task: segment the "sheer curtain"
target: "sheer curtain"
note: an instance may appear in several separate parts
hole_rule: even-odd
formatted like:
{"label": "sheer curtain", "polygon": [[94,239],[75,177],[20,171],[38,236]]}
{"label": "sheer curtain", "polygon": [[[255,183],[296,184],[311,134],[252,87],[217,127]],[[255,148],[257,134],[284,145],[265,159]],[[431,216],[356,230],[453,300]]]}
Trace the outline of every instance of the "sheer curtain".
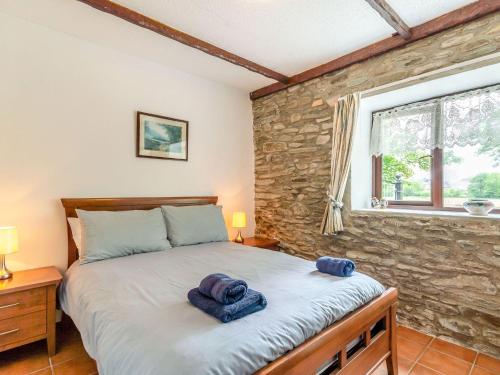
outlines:
{"label": "sheer curtain", "polygon": [[[384,154],[391,154],[398,155],[404,151],[414,151],[418,150],[470,145],[477,145],[482,137],[493,137],[500,148],[500,84],[488,87],[401,106],[382,111],[374,112],[373,117],[371,139],[371,154],[377,156]],[[484,126],[487,122],[489,126]]]}
{"label": "sheer curtain", "polygon": [[320,228],[323,235],[334,235],[343,230],[343,225],[341,215],[341,210],[343,206],[343,197],[347,181],[351,163],[352,142],[356,124],[359,105],[359,93],[348,95],[340,99],[336,104],[334,110],[332,140],[331,169],[331,179],[327,193],[328,199],[322,223]]}

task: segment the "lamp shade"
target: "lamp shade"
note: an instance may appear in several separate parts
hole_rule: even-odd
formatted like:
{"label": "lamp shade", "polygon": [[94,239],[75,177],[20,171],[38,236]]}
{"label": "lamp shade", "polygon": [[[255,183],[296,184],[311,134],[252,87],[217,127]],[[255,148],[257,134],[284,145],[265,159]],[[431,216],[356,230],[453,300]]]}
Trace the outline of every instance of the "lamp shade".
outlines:
{"label": "lamp shade", "polygon": [[235,228],[245,228],[247,223],[246,222],[246,213],[244,212],[235,212],[233,213],[232,226]]}
{"label": "lamp shade", "polygon": [[17,231],[16,227],[0,227],[0,255],[10,254],[18,251],[18,238]]}

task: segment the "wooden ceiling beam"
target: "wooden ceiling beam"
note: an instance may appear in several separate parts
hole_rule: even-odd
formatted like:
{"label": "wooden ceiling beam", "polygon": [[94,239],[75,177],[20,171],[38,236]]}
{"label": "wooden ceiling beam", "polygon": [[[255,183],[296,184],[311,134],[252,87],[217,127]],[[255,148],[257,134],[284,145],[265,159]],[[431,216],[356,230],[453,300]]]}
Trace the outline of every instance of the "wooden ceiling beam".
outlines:
{"label": "wooden ceiling beam", "polygon": [[101,11],[115,16],[133,24],[142,27],[166,37],[224,60],[231,63],[245,68],[251,71],[275,80],[286,85],[289,79],[286,75],[279,73],[211,44],[160,22],[121,5],[108,0],[77,0]]}
{"label": "wooden ceiling beam", "polygon": [[445,14],[415,27],[411,28],[411,37],[408,41],[398,35],[390,37],[316,67],[290,77],[289,82],[285,84],[278,82],[254,91],[250,93],[250,98],[254,100],[273,93],[335,71],[403,46],[448,29],[471,21],[478,18],[500,11],[500,0],[479,0],[475,2]]}
{"label": "wooden ceiling beam", "polygon": [[384,0],[365,0],[374,10],[378,12],[381,17],[393,28],[397,31],[397,33],[405,39],[408,40],[411,38],[411,32],[409,27],[401,18],[393,8]]}

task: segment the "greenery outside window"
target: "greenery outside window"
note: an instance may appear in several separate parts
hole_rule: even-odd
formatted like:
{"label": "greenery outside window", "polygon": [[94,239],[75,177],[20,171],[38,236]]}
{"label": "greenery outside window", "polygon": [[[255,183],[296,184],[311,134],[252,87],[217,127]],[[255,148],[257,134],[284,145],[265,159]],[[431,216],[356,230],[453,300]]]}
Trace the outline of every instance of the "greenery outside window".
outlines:
{"label": "greenery outside window", "polygon": [[390,207],[444,210],[463,210],[463,203],[470,198],[484,198],[493,201],[495,205],[495,212],[500,212],[500,84],[448,95],[374,112],[372,116],[371,151],[373,158],[373,195],[388,200]]}

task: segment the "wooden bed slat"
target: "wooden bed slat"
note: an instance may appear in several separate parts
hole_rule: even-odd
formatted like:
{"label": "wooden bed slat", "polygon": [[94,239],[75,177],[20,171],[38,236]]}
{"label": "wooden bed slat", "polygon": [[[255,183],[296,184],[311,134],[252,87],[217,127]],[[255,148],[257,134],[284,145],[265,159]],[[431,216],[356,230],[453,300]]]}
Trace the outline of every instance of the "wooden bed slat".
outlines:
{"label": "wooden bed slat", "polygon": [[[316,369],[342,350],[351,342],[381,319],[387,316],[388,312],[397,302],[397,289],[389,288],[383,294],[367,304],[361,307],[326,329],[268,365],[255,374],[260,375],[270,375],[293,374],[301,375],[308,374],[314,374]],[[364,361],[372,366],[390,356],[391,350],[382,341],[373,339],[368,347],[364,351],[371,348],[367,353],[385,353],[376,359],[372,354],[365,354]],[[383,346],[374,350],[373,346]],[[386,325],[385,332],[389,330]],[[348,363],[354,362],[352,358]],[[360,372],[355,375],[364,374]],[[346,365],[346,369],[351,366]]]}
{"label": "wooden bed slat", "polygon": [[370,344],[371,340],[371,330],[366,330],[363,335],[364,345],[367,346]]}
{"label": "wooden bed slat", "polygon": [[389,333],[386,331],[382,331],[374,337],[372,344],[355,354],[348,362],[346,366],[342,368],[334,374],[343,375],[355,375],[368,374],[377,368],[390,354],[390,346]]}
{"label": "wooden bed slat", "polygon": [[339,365],[341,369],[345,367],[346,367],[347,363],[347,351],[345,348],[341,350],[339,354]]}

